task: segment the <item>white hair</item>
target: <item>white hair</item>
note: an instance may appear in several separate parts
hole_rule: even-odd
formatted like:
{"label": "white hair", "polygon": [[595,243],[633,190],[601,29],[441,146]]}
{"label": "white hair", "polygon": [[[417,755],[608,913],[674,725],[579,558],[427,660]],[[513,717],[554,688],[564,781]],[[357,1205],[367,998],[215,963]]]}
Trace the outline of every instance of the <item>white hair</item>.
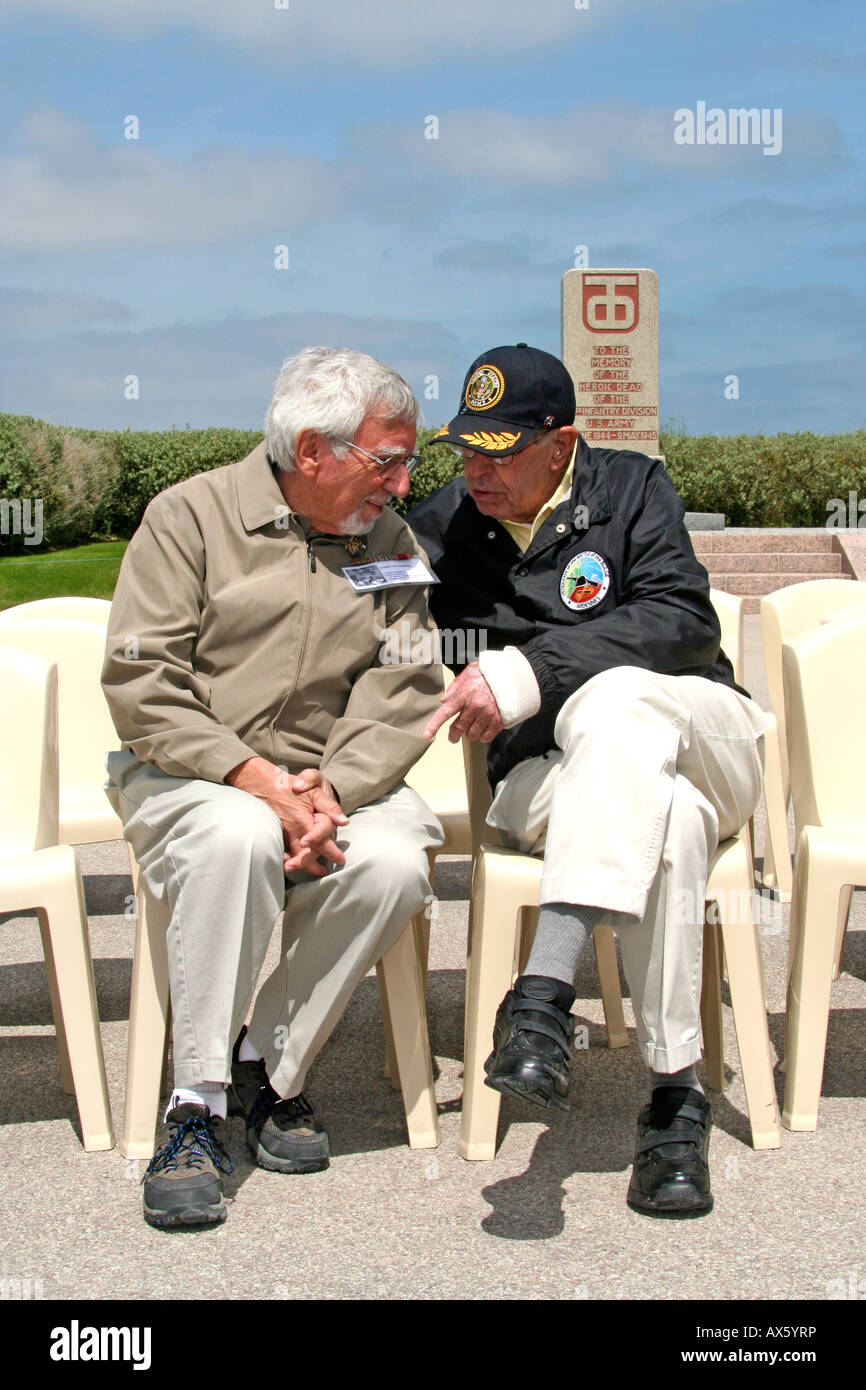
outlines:
{"label": "white hair", "polygon": [[[312,429],[329,439],[341,437],[350,441],[367,416],[374,413],[386,420],[405,420],[417,424],[421,411],[412,390],[397,373],[373,357],[355,350],[324,347],[308,347],[283,363],[265,420],[265,443],[268,456],[285,472],[293,471],[296,438],[303,429]],[[345,447],[339,446],[334,450],[338,457],[345,455]]]}

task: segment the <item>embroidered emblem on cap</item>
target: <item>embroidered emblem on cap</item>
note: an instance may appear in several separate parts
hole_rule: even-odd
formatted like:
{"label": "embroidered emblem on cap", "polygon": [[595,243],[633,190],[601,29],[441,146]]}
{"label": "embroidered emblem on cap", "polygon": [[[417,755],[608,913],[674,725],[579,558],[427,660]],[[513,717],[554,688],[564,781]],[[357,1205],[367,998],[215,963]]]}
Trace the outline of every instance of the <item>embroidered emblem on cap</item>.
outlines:
{"label": "embroidered emblem on cap", "polygon": [[566,606],[573,610],[584,610],[592,608],[601,603],[608,591],[610,584],[610,572],[607,562],[597,552],[587,551],[574,556],[568,563],[563,571],[560,586],[560,595]]}
{"label": "embroidered emblem on cap", "polygon": [[505,381],[502,373],[497,367],[484,363],[473,372],[466,387],[465,402],[469,409],[477,411],[488,410],[497,404],[501,399],[505,389]]}
{"label": "embroidered emblem on cap", "polygon": [[484,431],[477,431],[470,434],[461,434],[460,438],[466,441],[469,447],[502,450],[506,450],[512,447],[519,439],[519,434],[508,432],[495,433]]}

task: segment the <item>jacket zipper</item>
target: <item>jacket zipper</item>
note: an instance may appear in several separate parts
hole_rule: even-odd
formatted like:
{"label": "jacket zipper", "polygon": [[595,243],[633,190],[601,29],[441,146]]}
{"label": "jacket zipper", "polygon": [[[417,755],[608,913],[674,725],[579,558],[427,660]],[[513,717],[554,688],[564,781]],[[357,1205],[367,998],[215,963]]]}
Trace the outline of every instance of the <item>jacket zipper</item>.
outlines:
{"label": "jacket zipper", "polygon": [[291,689],[283,703],[281,710],[294,695],[298,687],[302,665],[304,657],[312,619],[312,588],[310,575],[316,571],[316,563],[309,538],[305,537],[305,543],[309,561],[309,565],[305,575],[305,604],[306,610],[304,627],[296,665],[295,676]]}

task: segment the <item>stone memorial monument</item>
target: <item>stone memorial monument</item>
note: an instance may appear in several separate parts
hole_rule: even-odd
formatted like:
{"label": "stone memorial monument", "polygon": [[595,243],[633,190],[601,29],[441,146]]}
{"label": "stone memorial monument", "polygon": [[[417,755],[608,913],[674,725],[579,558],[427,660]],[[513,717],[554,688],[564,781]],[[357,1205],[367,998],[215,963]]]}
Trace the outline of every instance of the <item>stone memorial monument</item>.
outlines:
{"label": "stone memorial monument", "polygon": [[588,443],[607,448],[623,448],[657,456],[659,449],[658,345],[658,284],[656,272],[648,269],[586,268],[567,270],[562,283],[562,358],[574,381],[577,405],[576,424]]}

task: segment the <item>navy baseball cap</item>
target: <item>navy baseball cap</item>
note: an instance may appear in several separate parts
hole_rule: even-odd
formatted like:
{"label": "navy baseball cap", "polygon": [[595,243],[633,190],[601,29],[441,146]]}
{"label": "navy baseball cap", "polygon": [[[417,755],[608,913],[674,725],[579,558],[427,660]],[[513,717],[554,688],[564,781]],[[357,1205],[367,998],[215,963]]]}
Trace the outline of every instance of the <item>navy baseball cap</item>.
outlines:
{"label": "navy baseball cap", "polygon": [[553,355],[523,343],[512,346],[497,346],[475,359],[466,376],[457,415],[430,441],[472,449],[492,457],[514,453],[529,444],[540,431],[574,423],[576,405],[573,381],[563,363]]}

